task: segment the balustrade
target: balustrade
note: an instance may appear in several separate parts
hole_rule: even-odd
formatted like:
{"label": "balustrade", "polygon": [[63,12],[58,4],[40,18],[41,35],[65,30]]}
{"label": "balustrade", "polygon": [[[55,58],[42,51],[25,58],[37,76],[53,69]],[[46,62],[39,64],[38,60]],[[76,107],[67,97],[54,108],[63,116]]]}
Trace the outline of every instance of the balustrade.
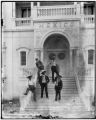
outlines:
{"label": "balustrade", "polygon": [[87,24],[91,24],[95,22],[95,16],[93,15],[84,15],[83,20],[84,18],[84,23]]}
{"label": "balustrade", "polygon": [[64,5],[60,6],[48,6],[44,7],[46,6],[40,7],[42,6],[37,7],[33,8],[35,7],[30,8],[32,9],[31,12],[35,13],[31,15],[31,18],[17,18],[15,20],[15,25],[18,26],[27,26],[31,24],[31,19],[33,20],[40,19],[49,19],[58,18],[58,19],[62,17],[65,18],[79,18],[77,17],[81,18],[81,23],[82,25],[86,24],[84,25],[89,24],[94,24],[95,20],[95,19],[94,15],[84,15],[84,14],[82,15],[80,11],[80,5],[69,5],[65,6]]}
{"label": "balustrade", "polygon": [[15,21],[16,26],[21,26],[30,25],[31,23],[31,19],[29,18],[16,18]]}
{"label": "balustrade", "polygon": [[76,10],[77,12],[76,6],[72,5],[67,5],[69,6],[57,6],[59,7],[53,6],[52,7],[48,6],[47,8],[43,7],[38,7],[37,10],[37,17],[48,16],[57,16],[70,15],[77,15],[77,14]]}

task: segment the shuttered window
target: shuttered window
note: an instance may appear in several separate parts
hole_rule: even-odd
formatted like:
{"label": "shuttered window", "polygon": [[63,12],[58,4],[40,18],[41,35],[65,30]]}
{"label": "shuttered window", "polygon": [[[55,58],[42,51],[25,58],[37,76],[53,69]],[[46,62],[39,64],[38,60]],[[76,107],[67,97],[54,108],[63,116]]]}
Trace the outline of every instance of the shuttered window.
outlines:
{"label": "shuttered window", "polygon": [[21,59],[21,65],[26,65],[26,52],[25,51],[21,51],[20,53]]}
{"label": "shuttered window", "polygon": [[93,60],[94,50],[90,49],[92,50],[88,50],[88,64],[93,64]]}

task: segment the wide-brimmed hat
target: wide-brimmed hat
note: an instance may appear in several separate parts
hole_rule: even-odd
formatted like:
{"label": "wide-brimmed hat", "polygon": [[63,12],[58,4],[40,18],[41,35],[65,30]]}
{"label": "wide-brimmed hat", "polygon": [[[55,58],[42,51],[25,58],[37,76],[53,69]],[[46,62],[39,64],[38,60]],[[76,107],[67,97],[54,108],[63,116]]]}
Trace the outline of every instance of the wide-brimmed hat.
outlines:
{"label": "wide-brimmed hat", "polygon": [[30,75],[26,77],[29,79],[33,78],[32,77],[32,75]]}
{"label": "wide-brimmed hat", "polygon": [[46,70],[42,70],[41,73],[42,74],[46,73]]}

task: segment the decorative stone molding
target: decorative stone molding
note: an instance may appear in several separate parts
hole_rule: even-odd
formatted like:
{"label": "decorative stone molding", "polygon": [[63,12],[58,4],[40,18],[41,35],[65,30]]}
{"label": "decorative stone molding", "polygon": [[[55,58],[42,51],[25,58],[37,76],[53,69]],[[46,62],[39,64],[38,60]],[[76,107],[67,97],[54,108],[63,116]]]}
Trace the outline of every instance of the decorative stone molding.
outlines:
{"label": "decorative stone molding", "polygon": [[[71,41],[71,40],[70,36],[66,33],[60,30],[54,30],[56,31],[51,30],[53,31],[48,32],[44,35],[43,35],[41,39],[43,40],[40,42],[40,47],[41,45],[43,49],[43,45],[46,39],[53,34],[58,34],[62,35],[66,37],[68,41]],[[69,43],[70,43],[71,42],[69,42]]]}
{"label": "decorative stone molding", "polygon": [[78,24],[78,21],[62,21],[58,22],[60,21],[56,21],[54,22],[44,22],[34,23],[34,28],[37,29],[48,29],[52,28],[50,29],[55,28],[68,29],[73,29],[74,25]]}

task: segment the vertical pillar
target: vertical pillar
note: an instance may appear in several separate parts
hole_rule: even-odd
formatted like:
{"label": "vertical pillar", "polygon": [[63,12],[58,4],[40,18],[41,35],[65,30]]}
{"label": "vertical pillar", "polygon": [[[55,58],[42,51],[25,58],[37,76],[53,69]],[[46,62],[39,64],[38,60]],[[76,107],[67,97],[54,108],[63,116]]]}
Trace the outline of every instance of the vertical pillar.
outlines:
{"label": "vertical pillar", "polygon": [[72,58],[73,51],[74,50],[70,49],[70,70],[72,70],[73,66],[73,56]]}
{"label": "vertical pillar", "polygon": [[34,61],[36,57],[37,58],[38,58],[37,54],[37,50],[35,50],[34,53]]}
{"label": "vertical pillar", "polygon": [[37,7],[40,7],[40,2],[37,2]]}
{"label": "vertical pillar", "polygon": [[85,14],[84,13],[84,2],[81,2],[81,8],[80,6],[81,10],[81,15]]}
{"label": "vertical pillar", "polygon": [[8,92],[4,94],[7,94],[7,99],[9,97],[10,100],[13,96],[13,63],[12,65],[13,61],[13,48],[12,50],[13,46],[12,42],[13,38],[12,40],[13,36],[11,35],[14,33],[10,33],[11,39],[9,38],[7,38],[6,43],[7,41],[6,45],[7,44],[6,59],[6,72],[8,84],[7,85],[7,91],[5,92]]}
{"label": "vertical pillar", "polygon": [[41,49],[41,61],[44,62],[43,59],[43,49]]}
{"label": "vertical pillar", "polygon": [[12,2],[12,9],[13,7],[12,12],[12,17],[15,18],[16,18],[16,2]]}
{"label": "vertical pillar", "polygon": [[35,50],[34,54],[34,58],[42,59],[41,58],[41,51],[39,50]]}
{"label": "vertical pillar", "polygon": [[31,2],[31,19],[33,16],[33,2]]}
{"label": "vertical pillar", "polygon": [[77,2],[74,2],[74,5],[77,5]]}
{"label": "vertical pillar", "polygon": [[13,23],[12,24],[14,29],[15,25],[15,20],[14,20],[16,17],[16,2],[12,2],[12,19],[13,17],[12,21]]}
{"label": "vertical pillar", "polygon": [[32,20],[34,15],[33,11],[34,13],[33,8],[33,2],[31,2],[31,19],[32,17],[31,22],[31,26],[33,26],[33,20]]}
{"label": "vertical pillar", "polygon": [[81,27],[84,23],[84,2],[81,2],[80,8],[81,20]]}
{"label": "vertical pillar", "polygon": [[31,2],[31,16],[32,20],[36,18],[37,16],[37,7],[34,7],[33,2]]}

